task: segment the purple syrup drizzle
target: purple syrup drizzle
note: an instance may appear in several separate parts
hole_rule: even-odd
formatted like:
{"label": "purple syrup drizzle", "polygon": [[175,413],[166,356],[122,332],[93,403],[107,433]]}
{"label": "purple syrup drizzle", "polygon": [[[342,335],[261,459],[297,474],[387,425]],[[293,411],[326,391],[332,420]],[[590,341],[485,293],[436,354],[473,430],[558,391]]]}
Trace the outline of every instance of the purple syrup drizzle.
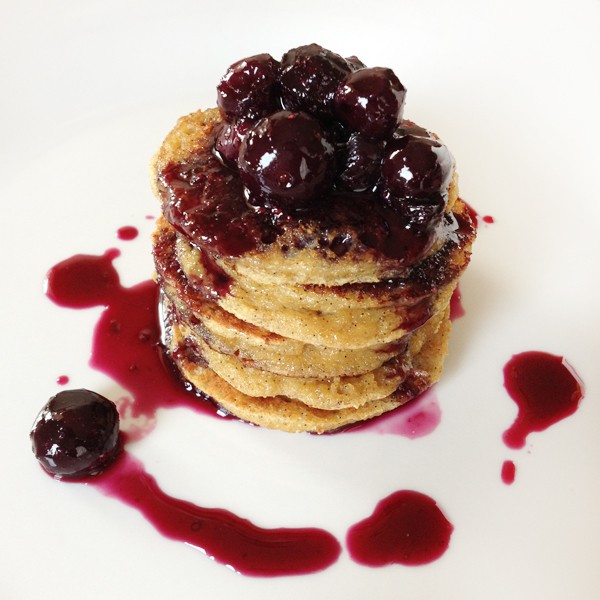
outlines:
{"label": "purple syrup drizzle", "polygon": [[443,555],[449,545],[453,527],[431,497],[411,490],[402,490],[396,492],[379,502],[371,516],[351,527],[348,532],[346,542],[351,556],[356,562],[369,566],[378,567],[396,563],[409,566],[423,565],[434,561]]}
{"label": "purple syrup drizzle", "polygon": [[47,274],[45,294],[59,306],[77,309],[108,305],[120,288],[119,277],[113,265],[113,260],[120,255],[120,251],[116,249],[109,249],[102,256],[78,254],[67,259],[52,267]]}
{"label": "purple syrup drizzle", "polygon": [[462,303],[462,295],[458,284],[451,297],[450,302],[450,318],[452,322],[464,316],[466,311],[465,310]]}
{"label": "purple syrup drizzle", "polygon": [[123,226],[117,230],[117,238],[124,241],[130,241],[134,239],[138,236],[138,228],[131,226]]}
{"label": "purple syrup drizzle", "polygon": [[527,437],[530,433],[542,431],[575,412],[583,395],[582,381],[563,357],[537,351],[530,351],[514,355],[504,367],[504,386],[518,407],[518,415],[511,427],[503,433],[503,440],[509,448],[523,448]]}
{"label": "purple syrup drizzle", "polygon": [[[183,406],[211,415],[219,414],[214,406],[186,388],[162,353],[157,309],[158,289],[154,282],[146,281],[130,288],[124,288],[112,263],[119,251],[111,250],[100,256],[79,255],[58,264],[49,271],[46,290],[49,297],[60,306],[79,308],[101,305],[106,307],[95,327],[91,365],[114,379],[132,394],[133,402],[122,403],[119,410],[133,417],[153,418],[157,408]],[[314,528],[265,530],[225,510],[203,508],[164,494],[150,475],[145,472],[141,464],[124,451],[120,461],[102,475],[85,481],[98,486],[106,493],[141,511],[157,530],[167,537],[185,542],[203,549],[216,560],[248,575],[274,576],[310,573],[327,568],[336,561],[341,551],[339,543],[330,533]],[[147,427],[129,432],[128,439],[150,432]]]}
{"label": "purple syrup drizzle", "polygon": [[123,399],[130,417],[152,419],[159,408],[183,406],[205,414],[217,416],[217,409],[194,392],[185,388],[175,369],[164,355],[159,342],[161,333],[157,310],[158,300],[158,288],[154,282],[149,280],[128,288],[122,286],[113,261],[119,254],[118,250],[109,250],[100,256],[77,255],[58,264],[48,272],[47,293],[50,299],[61,306],[72,308],[106,306],[95,327],[90,365],[114,379],[132,395],[133,403]]}
{"label": "purple syrup drizzle", "polygon": [[386,434],[394,434],[413,439],[425,436],[433,432],[439,424],[441,419],[441,411],[433,390],[429,389],[418,397],[392,411],[370,420],[348,428],[342,431],[352,432]]}
{"label": "purple syrup drizzle", "polygon": [[501,473],[501,479],[506,485],[510,485],[514,482],[516,473],[516,467],[514,462],[509,460],[503,462]]}
{"label": "purple syrup drizzle", "polygon": [[165,494],[139,461],[127,452],[123,452],[114,465],[96,478],[87,480],[107,495],[117,499],[141,512],[148,521],[165,537],[186,543],[199,549],[220,563],[228,565],[241,574],[252,576],[279,576],[308,574],[324,569],[336,562],[341,552],[341,546],[334,536],[324,530],[315,528],[287,528],[263,529],[227,510],[216,508],[204,508]]}

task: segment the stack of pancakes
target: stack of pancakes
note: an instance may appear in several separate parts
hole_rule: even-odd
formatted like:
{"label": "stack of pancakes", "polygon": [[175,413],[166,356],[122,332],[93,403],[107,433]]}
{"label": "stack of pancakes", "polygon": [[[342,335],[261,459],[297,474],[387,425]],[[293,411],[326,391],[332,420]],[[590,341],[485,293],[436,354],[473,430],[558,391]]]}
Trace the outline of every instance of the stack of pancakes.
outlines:
{"label": "stack of pancakes", "polygon": [[457,176],[452,177],[444,221],[426,258],[408,266],[399,259],[360,242],[361,230],[374,217],[367,212],[356,219],[319,218],[319,214],[293,216],[280,221],[277,234],[239,252],[216,251],[200,229],[186,226],[172,218],[172,191],[165,183],[164,173],[175,165],[186,165],[201,157],[199,164],[213,164],[212,143],[221,118],[217,110],[206,110],[181,118],[152,161],[153,188],[163,207],[153,238],[153,252],[161,298],[166,349],[184,378],[226,411],[250,423],[291,432],[327,432],[383,414],[411,400],[439,379],[447,349],[450,328],[449,303],[460,276],[468,263],[474,232],[466,205],[457,196]]}

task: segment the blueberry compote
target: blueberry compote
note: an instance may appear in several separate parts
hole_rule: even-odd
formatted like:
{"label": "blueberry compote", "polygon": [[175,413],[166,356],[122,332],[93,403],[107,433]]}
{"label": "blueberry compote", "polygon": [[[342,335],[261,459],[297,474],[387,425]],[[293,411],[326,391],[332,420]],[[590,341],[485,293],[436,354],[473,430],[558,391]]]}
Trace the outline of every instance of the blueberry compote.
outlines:
{"label": "blueberry compote", "polygon": [[[80,479],[93,473],[95,477],[82,480],[99,487],[105,493],[126,503],[142,513],[154,527],[164,535],[200,548],[219,562],[247,575],[264,576],[298,575],[325,569],[337,560],[341,550],[340,544],[330,533],[318,528],[286,528],[264,529],[228,511],[216,508],[205,508],[165,494],[154,479],[133,456],[124,449],[119,460],[109,466],[116,453],[118,433],[118,415],[114,405],[96,393],[79,390],[59,393],[40,413],[32,434],[34,451],[46,469],[57,476]],[[155,412],[160,408],[183,406],[212,415],[220,415],[215,407],[186,387],[164,356],[159,342],[160,332],[157,310],[158,290],[153,280],[128,288],[123,287],[113,263],[119,252],[112,250],[100,256],[78,255],[56,265],[48,272],[47,293],[58,305],[74,308],[105,306],[95,328],[91,364],[113,378],[133,396],[133,400],[121,400],[120,409],[124,414],[121,424],[126,441],[132,441],[151,431]]]}
{"label": "blueberry compote", "polygon": [[157,177],[163,201],[163,211],[167,221],[212,255],[236,256],[274,244],[284,233],[292,237],[291,243],[299,247],[313,246],[335,259],[352,249],[354,254],[366,251],[403,269],[423,260],[448,226],[443,220],[454,161],[445,146],[428,131],[402,119],[406,90],[391,68],[368,68],[356,57],[345,58],[314,43],[291,49],[278,61],[268,54],[260,54],[232,63],[217,87],[217,102],[224,123],[215,126],[211,138],[183,162],[164,165]]}
{"label": "blueberry compote", "polygon": [[355,561],[369,566],[378,567],[396,563],[413,566],[426,564],[440,558],[445,552],[449,545],[453,527],[435,501],[427,495],[410,490],[401,490],[380,501],[371,516],[356,524],[349,529],[346,540],[349,551]]}
{"label": "blueberry compote", "polygon": [[[504,366],[504,384],[507,391],[518,407],[518,414],[512,425],[503,433],[503,439],[508,448],[519,449],[525,446],[526,440],[530,433],[543,431],[572,414],[576,411],[583,396],[583,385],[578,375],[563,357],[539,351],[530,351],[516,354]],[[516,465],[508,460],[502,464],[501,477],[503,482],[509,485],[515,481]]]}
{"label": "blueberry compote", "polygon": [[530,433],[542,431],[575,412],[583,395],[583,391],[580,379],[563,357],[537,351],[530,351],[514,355],[504,368],[504,384],[509,394],[518,406],[518,415],[511,427],[503,435],[504,441],[509,448],[523,448],[527,437]]}
{"label": "blueberry compote", "polygon": [[119,415],[115,404],[97,393],[83,389],[75,389],[62,391],[50,399],[38,414],[30,435],[33,452],[43,468],[49,473],[57,477],[80,477],[96,474],[113,461],[118,451],[119,425]]}
{"label": "blueberry compote", "polygon": [[[60,470],[49,471],[68,480],[84,481],[137,510],[164,536],[202,549],[215,560],[247,575],[258,576],[300,575],[322,570],[336,562],[341,552],[340,542],[327,531],[313,527],[264,529],[224,509],[204,507],[170,496],[161,490],[156,480],[125,448],[117,455],[117,440],[132,441],[152,430],[152,422],[136,431],[138,419],[152,419],[157,409],[184,406],[212,415],[217,415],[216,409],[185,386],[165,359],[159,342],[160,330],[156,308],[158,299],[157,286],[150,280],[129,288],[123,288],[113,262],[120,252],[110,249],[102,255],[77,255],[58,264],[49,270],[46,288],[48,296],[58,305],[73,308],[105,306],[94,331],[91,365],[113,378],[133,396],[133,400],[120,399],[121,436],[109,414],[118,419],[114,405],[94,392],[80,391],[61,392],[57,397],[76,395],[77,402],[67,404],[73,408],[82,401],[102,406],[98,414],[88,411],[89,422],[79,428],[77,435],[64,435],[65,422],[45,431],[39,423],[50,422],[51,406],[44,407],[35,429],[34,453],[41,457],[48,448],[55,463],[61,457]],[[351,528],[348,535],[348,546],[353,558],[363,564],[378,565],[383,561],[407,564],[420,564],[434,560],[445,551],[452,526],[440,517],[434,501],[416,492],[403,491],[383,501],[372,517]],[[104,459],[87,467],[81,461],[83,446]],[[405,517],[412,514],[410,531],[420,533],[407,546]],[[381,547],[378,530],[382,527],[390,533]],[[74,445],[77,464],[66,454]],[[403,428],[400,433],[414,437],[414,430],[408,435]]]}

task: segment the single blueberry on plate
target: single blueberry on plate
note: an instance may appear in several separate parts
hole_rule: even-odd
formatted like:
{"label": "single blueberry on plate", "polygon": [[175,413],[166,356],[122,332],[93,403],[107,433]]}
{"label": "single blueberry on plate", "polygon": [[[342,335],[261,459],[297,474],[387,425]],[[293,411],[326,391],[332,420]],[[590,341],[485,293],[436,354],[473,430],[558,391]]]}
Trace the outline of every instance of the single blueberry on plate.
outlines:
{"label": "single blueberry on plate", "polygon": [[38,414],[30,434],[33,452],[43,468],[49,473],[57,477],[80,477],[97,474],[116,458],[118,452],[119,426],[119,416],[115,404],[97,393],[84,389],[63,390],[50,399]]}

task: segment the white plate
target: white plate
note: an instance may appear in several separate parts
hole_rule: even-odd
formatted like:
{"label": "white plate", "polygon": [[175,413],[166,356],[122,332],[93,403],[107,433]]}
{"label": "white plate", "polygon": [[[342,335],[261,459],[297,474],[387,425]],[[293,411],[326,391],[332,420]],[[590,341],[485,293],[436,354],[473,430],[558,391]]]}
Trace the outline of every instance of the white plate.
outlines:
{"label": "white plate", "polygon": [[[600,595],[599,426],[598,383],[598,221],[599,54],[597,2],[504,2],[492,7],[475,1],[354,3],[305,0],[285,6],[262,2],[199,3],[177,0],[167,3],[106,0],[85,2],[25,0],[12,3],[0,26],[2,93],[0,97],[3,315],[2,390],[3,493],[0,501],[3,557],[0,563],[0,595],[10,600],[44,598],[320,598],[596,598]],[[415,440],[393,435],[295,436],[207,418],[183,409],[161,412],[155,432],[131,448],[167,493],[206,506],[223,506],[266,527],[320,526],[342,541],[349,526],[370,514],[378,500],[397,489],[413,489],[433,496],[455,526],[449,550],[441,559],[427,566],[370,568],[353,563],[345,549],[336,565],[316,575],[267,579],[241,577],[186,545],[164,539],[135,511],[88,486],[64,485],[42,475],[31,453],[27,434],[37,410],[59,388],[55,378],[67,373],[72,387],[88,387],[111,396],[121,393],[115,384],[88,366],[92,328],[101,310],[68,311],[51,304],[43,294],[44,273],[55,263],[76,253],[99,254],[112,245],[123,251],[116,263],[126,286],[150,278],[149,236],[157,207],[146,178],[148,160],[178,116],[214,103],[216,81],[228,65],[240,57],[265,51],[278,55],[293,46],[314,41],[373,65],[391,66],[408,88],[406,115],[440,133],[458,160],[463,198],[496,223],[481,228],[471,265],[461,285],[466,316],[455,324],[446,371],[435,392],[442,412],[441,423],[432,434]],[[583,379],[587,393],[577,413],[543,433],[531,435],[524,450],[508,450],[500,438],[517,413],[502,384],[502,367],[512,354],[529,349],[564,355]],[[518,466],[514,485],[502,484],[499,468],[507,458]],[[142,235],[130,242],[116,240],[115,231],[124,224],[138,227]]]}

